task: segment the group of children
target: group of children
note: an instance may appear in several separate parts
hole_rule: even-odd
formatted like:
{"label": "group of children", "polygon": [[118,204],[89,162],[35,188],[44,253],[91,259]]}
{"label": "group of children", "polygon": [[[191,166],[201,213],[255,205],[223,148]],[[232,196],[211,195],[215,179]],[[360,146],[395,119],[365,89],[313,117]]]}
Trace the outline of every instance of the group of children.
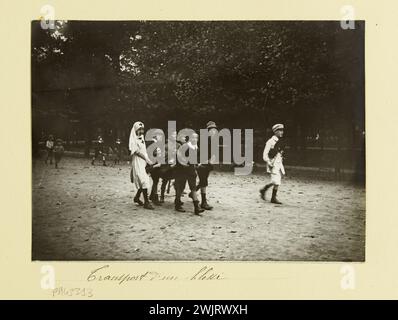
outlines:
{"label": "group of children", "polygon": [[54,142],[54,138],[53,135],[49,135],[48,139],[46,141],[46,149],[47,153],[46,157],[45,162],[47,165],[49,161],[51,166],[54,158],[55,168],[58,168],[58,165],[64,153],[63,140],[58,138]]}
{"label": "group of children", "polygon": [[[175,160],[183,158],[187,159],[188,151],[196,155],[195,159],[199,159],[198,134],[193,132],[188,139],[183,135],[179,136],[173,131],[165,145],[165,159],[169,159],[168,164],[153,163],[148,155],[144,135],[144,124],[140,122],[135,122],[131,131],[129,142],[132,166],[131,171],[131,182],[135,184],[137,191],[133,201],[147,209],[154,209],[150,201],[156,205],[164,203],[166,189],[174,179],[175,197],[174,203],[176,212],[185,212],[181,198],[187,182],[190,190],[189,197],[193,200],[194,214],[199,215],[206,210],[210,210],[214,208],[208,204],[206,196],[209,174],[213,170],[211,154],[207,159],[206,163],[185,163]],[[271,177],[271,181],[260,190],[261,199],[265,200],[266,192],[272,187],[271,203],[282,204],[277,198],[278,189],[281,182],[281,178],[285,173],[283,162],[284,145],[282,139],[284,132],[284,124],[276,124],[272,128],[274,134],[266,143],[263,154],[263,159],[266,163],[267,171]],[[47,156],[44,163],[53,163],[53,158],[57,169],[64,152],[63,141],[59,139],[54,140],[53,135],[49,135],[46,144]],[[104,166],[106,166],[105,150],[103,138],[99,135],[92,163],[94,165],[96,159],[100,157]],[[122,155],[121,140],[117,139],[113,152],[116,156],[114,160],[116,164],[120,162]],[[209,121],[206,126],[211,136],[217,132],[217,126],[213,121]],[[160,179],[162,180],[160,198],[158,194],[158,186]],[[154,136],[154,141],[162,139],[163,135]],[[151,186],[149,175],[152,179],[152,188],[149,196],[148,191]],[[155,157],[161,152],[160,148],[156,148]],[[199,205],[198,190],[201,194],[201,202]],[[142,194],[145,202],[140,200]]]}
{"label": "group of children", "polygon": [[[212,167],[211,162],[201,163],[195,163],[177,161],[177,159],[187,159],[187,153],[190,152],[194,154],[195,159],[199,159],[198,136],[195,132],[190,135],[188,141],[186,136],[182,135],[178,136],[176,132],[171,133],[169,139],[165,145],[165,159],[169,159],[167,164],[153,163],[149,157],[147,152],[144,135],[144,124],[141,122],[136,122],[132,127],[129,143],[132,159],[131,180],[135,185],[138,190],[133,201],[147,209],[154,209],[150,201],[156,205],[161,205],[164,201],[165,191],[168,183],[174,179],[175,197],[174,203],[176,212],[185,212],[181,198],[187,183],[190,191],[188,196],[192,199],[195,215],[199,215],[206,210],[211,210],[214,208],[208,204],[206,194],[206,188],[208,184],[208,177]],[[208,122],[207,127],[211,135],[212,130],[216,129],[215,122]],[[158,195],[158,184],[160,179],[162,179],[160,199]],[[148,191],[150,187],[149,174],[153,180],[150,196],[148,196]],[[154,157],[158,156],[161,150],[156,147]],[[154,138],[155,142],[163,138],[163,135],[159,135]],[[199,203],[198,194],[199,189],[201,192],[201,203]],[[139,199],[143,194],[144,202]],[[197,183],[198,176],[200,181]]]}
{"label": "group of children", "polygon": [[106,159],[106,157],[110,155],[108,154],[113,154],[114,165],[119,164],[122,158],[122,153],[123,149],[122,147],[120,138],[117,138],[115,143],[112,147],[108,146],[106,147],[103,139],[102,136],[98,136],[96,143],[93,157],[91,161],[91,165],[95,165],[95,161],[99,158],[102,163],[103,166],[107,166]]}
{"label": "group of children", "polygon": [[[138,190],[133,201],[147,209],[155,209],[150,202],[151,201],[156,205],[161,205],[164,201],[164,196],[167,184],[174,178],[175,196],[174,204],[176,211],[185,212],[181,198],[187,183],[190,191],[189,196],[193,202],[195,215],[200,215],[205,210],[211,210],[212,208],[207,202],[206,195],[209,173],[213,170],[211,154],[205,163],[175,161],[174,159],[188,159],[187,154],[190,152],[196,154],[195,159],[199,159],[198,134],[193,132],[188,138],[182,135],[178,137],[176,131],[170,135],[169,140],[165,143],[166,149],[165,159],[170,159],[168,164],[153,163],[149,157],[147,152],[144,135],[144,124],[141,122],[136,122],[131,131],[129,146],[132,158],[131,180],[135,185]],[[283,161],[284,146],[282,138],[284,133],[284,124],[276,124],[272,128],[274,134],[266,143],[263,154],[263,159],[266,163],[267,167],[267,171],[271,177],[271,181],[260,190],[261,199],[265,200],[266,192],[272,187],[272,192],[271,203],[282,204],[277,198],[277,194],[281,179],[285,172]],[[214,122],[211,121],[206,124],[211,137],[214,132],[217,132],[217,128]],[[148,191],[150,187],[150,183],[149,174],[153,179],[151,194],[148,197]],[[160,178],[162,179],[160,199],[158,196],[158,186]],[[163,134],[154,138],[154,142],[163,138]],[[198,191],[201,190],[201,203],[199,206]],[[154,155],[162,151],[157,148]],[[144,198],[144,203],[140,199],[142,194]],[[177,154],[169,154],[174,151]],[[196,182],[199,177],[199,183]]]}

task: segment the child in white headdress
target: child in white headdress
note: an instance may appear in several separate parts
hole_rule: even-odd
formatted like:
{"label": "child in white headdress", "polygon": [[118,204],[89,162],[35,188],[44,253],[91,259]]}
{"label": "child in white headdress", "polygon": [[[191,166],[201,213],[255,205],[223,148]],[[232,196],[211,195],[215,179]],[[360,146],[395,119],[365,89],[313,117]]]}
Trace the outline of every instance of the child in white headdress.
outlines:
{"label": "child in white headdress", "polygon": [[[146,171],[146,165],[152,165],[153,163],[149,158],[146,149],[144,134],[144,124],[141,122],[135,122],[131,131],[130,135],[129,144],[129,148],[131,152],[132,160],[132,169],[131,176],[138,191],[137,192],[134,198],[134,202],[140,205],[142,205],[147,209],[154,209],[150,203],[148,197],[148,190],[150,186],[150,179]],[[144,197],[144,204],[140,199],[141,192]]]}

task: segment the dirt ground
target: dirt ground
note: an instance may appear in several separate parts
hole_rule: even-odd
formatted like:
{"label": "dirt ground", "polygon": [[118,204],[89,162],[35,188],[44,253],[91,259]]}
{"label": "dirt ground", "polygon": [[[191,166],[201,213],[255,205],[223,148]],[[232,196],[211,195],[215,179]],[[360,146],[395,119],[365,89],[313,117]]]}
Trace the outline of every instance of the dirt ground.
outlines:
{"label": "dirt ground", "polygon": [[152,211],[136,206],[132,200],[135,188],[130,182],[128,163],[113,167],[91,166],[89,159],[63,158],[59,170],[37,159],[33,165],[33,179],[32,260],[238,260],[333,261],[365,261],[365,189],[345,182],[324,181],[289,175],[284,179],[280,188],[279,197],[284,205],[275,205],[260,199],[258,190],[268,179],[265,174],[254,174],[247,176],[236,176],[231,172],[212,172],[208,194],[210,203],[215,207],[212,211],[206,211],[202,217],[193,215],[193,207],[189,197],[184,197],[186,213],[175,212],[173,206],[174,189],[166,198],[166,203]]}

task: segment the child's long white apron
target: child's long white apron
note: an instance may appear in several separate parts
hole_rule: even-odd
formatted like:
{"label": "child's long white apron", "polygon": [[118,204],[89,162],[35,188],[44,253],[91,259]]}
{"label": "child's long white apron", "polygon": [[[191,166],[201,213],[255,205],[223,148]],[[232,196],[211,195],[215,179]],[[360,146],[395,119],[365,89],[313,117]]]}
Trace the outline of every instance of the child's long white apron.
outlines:
{"label": "child's long white apron", "polygon": [[[144,189],[149,189],[150,187],[150,181],[149,176],[146,172],[145,168],[146,166],[146,161],[140,157],[136,155],[136,154],[132,154],[132,174],[134,183],[137,189],[141,188]],[[136,144],[136,150],[130,150],[134,153],[136,151],[137,151],[142,154],[146,154],[146,150],[145,143],[139,139],[138,140]]]}

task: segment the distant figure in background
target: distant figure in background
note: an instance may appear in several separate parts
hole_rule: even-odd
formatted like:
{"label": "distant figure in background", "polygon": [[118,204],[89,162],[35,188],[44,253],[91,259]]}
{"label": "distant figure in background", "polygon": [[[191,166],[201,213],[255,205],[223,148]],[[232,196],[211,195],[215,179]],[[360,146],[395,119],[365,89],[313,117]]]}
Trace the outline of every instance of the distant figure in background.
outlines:
{"label": "distant figure in background", "polygon": [[54,151],[55,167],[56,168],[58,168],[58,165],[64,153],[63,141],[61,139],[57,139],[54,148],[53,153]]}
{"label": "distant figure in background", "polygon": [[122,158],[122,152],[121,139],[119,138],[117,138],[115,143],[114,150],[115,159],[114,161],[115,165],[118,164],[120,164],[120,162]]}
{"label": "distant figure in background", "polygon": [[277,194],[279,186],[281,183],[281,176],[285,174],[285,170],[283,164],[283,158],[284,146],[281,140],[283,136],[284,132],[284,124],[276,124],[271,128],[274,134],[266,143],[263,154],[263,159],[266,163],[267,167],[267,173],[270,173],[271,177],[271,182],[263,187],[260,191],[261,198],[265,200],[266,191],[273,186],[273,190],[272,194],[271,203],[282,204],[277,198]]}
{"label": "distant figure in background", "polygon": [[102,161],[103,166],[107,166],[106,163],[105,151],[104,146],[104,141],[101,136],[98,136],[97,144],[96,145],[95,149],[95,153],[92,159],[92,160],[91,164],[93,165],[95,164],[95,160],[99,157],[103,160]]}
{"label": "distant figure in background", "polygon": [[[153,210],[154,208],[149,201],[148,194],[148,190],[150,186],[150,179],[146,171],[147,163],[149,166],[153,165],[152,161],[149,159],[146,148],[144,134],[144,124],[141,122],[135,122],[131,131],[129,141],[129,148],[131,152],[132,162],[131,176],[131,180],[135,185],[137,189],[137,192],[134,198],[134,202],[141,206],[143,205],[145,209]],[[144,197],[144,204],[140,199],[142,193]]]}
{"label": "distant figure in background", "polygon": [[54,140],[54,139],[53,135],[49,135],[49,136],[46,142],[46,149],[47,153],[46,157],[45,164],[47,164],[49,159],[50,159],[50,164],[52,164],[53,158]]}

